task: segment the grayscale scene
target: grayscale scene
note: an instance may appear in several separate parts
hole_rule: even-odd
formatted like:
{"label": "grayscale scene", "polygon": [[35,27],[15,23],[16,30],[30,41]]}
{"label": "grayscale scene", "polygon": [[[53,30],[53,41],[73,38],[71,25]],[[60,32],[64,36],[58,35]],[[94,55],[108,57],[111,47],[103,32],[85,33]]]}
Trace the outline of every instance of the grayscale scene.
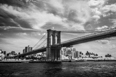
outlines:
{"label": "grayscale scene", "polygon": [[116,0],[0,0],[0,77],[116,77]]}

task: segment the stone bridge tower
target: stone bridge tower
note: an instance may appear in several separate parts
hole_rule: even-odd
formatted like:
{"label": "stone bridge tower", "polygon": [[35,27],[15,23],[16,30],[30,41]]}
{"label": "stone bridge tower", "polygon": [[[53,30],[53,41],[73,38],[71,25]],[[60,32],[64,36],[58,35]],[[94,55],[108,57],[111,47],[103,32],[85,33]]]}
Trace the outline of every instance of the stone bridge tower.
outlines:
{"label": "stone bridge tower", "polygon": [[47,32],[47,49],[46,47],[47,55],[47,60],[54,61],[56,61],[60,59],[60,51],[61,47],[59,46],[54,46],[57,45],[61,44],[61,31],[59,31],[48,29]]}

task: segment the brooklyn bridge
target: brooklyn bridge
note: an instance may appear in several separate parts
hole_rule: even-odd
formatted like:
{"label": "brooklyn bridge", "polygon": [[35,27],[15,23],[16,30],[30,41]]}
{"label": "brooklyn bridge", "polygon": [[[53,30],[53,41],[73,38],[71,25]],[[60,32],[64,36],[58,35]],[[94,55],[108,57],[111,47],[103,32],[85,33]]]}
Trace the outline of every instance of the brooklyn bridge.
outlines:
{"label": "brooklyn bridge", "polygon": [[[41,47],[37,49],[35,49],[29,52],[15,56],[16,57],[24,57],[28,55],[35,54],[41,52],[46,52],[47,58],[46,56],[47,60],[52,61],[50,60],[55,61],[61,60],[60,59],[60,51],[62,47],[72,47],[74,45],[87,42],[97,40],[111,37],[115,37],[116,35],[116,29],[112,29],[103,31],[88,31],[89,34],[90,32],[90,34],[80,37],[75,38],[67,41],[61,42],[61,34],[65,31],[60,31],[48,29],[47,32],[47,38],[46,40],[47,42],[45,47]],[[82,33],[84,33],[83,31]],[[80,32],[81,34],[81,31]]]}

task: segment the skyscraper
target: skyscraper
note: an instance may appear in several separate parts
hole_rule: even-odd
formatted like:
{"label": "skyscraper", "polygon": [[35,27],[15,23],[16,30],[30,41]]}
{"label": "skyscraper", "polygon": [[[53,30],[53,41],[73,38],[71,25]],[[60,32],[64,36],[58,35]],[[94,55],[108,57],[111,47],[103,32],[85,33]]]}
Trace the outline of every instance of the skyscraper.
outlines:
{"label": "skyscraper", "polygon": [[28,47],[25,47],[25,53],[29,52],[28,51]]}
{"label": "skyscraper", "polygon": [[32,51],[32,46],[31,48],[28,44],[27,48],[26,46],[24,50],[23,48],[23,53],[26,53]]}

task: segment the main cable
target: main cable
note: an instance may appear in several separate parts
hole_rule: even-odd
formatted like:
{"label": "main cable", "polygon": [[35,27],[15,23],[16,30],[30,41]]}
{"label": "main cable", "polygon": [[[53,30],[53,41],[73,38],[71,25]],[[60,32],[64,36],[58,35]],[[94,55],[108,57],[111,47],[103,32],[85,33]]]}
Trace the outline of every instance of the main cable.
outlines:
{"label": "main cable", "polygon": [[87,31],[79,30],[81,31],[60,31],[63,33],[94,33],[103,32],[105,31],[95,31],[91,30]]}

